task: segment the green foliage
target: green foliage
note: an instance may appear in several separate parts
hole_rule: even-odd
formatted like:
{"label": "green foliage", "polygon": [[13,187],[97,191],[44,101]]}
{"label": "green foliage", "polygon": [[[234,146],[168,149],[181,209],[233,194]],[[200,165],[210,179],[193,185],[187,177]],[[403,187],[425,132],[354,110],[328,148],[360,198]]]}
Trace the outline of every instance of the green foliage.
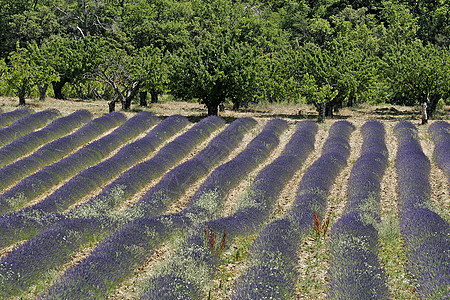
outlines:
{"label": "green foliage", "polygon": [[42,51],[36,44],[30,44],[29,49],[23,48],[19,48],[8,57],[9,63],[7,64],[3,61],[1,65],[2,73],[2,79],[6,82],[13,92],[19,99],[19,105],[25,105],[25,98],[31,94],[33,88],[39,85],[45,84],[58,79],[58,75],[53,68],[45,63]]}
{"label": "green foliage", "polygon": [[197,23],[192,32],[191,42],[184,48],[177,51],[173,63],[173,69],[171,77],[171,92],[176,96],[186,100],[196,98],[208,107],[208,115],[217,114],[219,104],[229,99],[237,106],[253,99],[258,92],[261,80],[260,73],[263,51],[271,49],[278,33],[267,32],[264,24],[255,15],[253,10],[242,4],[225,1],[217,1],[205,2],[198,1],[195,13],[198,17],[192,19]]}
{"label": "green foliage", "polygon": [[141,81],[141,85],[142,89],[150,91],[163,91],[169,82],[169,68],[167,62],[167,58],[160,49],[152,46],[147,46],[140,49],[136,54],[133,59],[132,65],[130,67],[130,72],[135,75],[137,80]]}
{"label": "green foliage", "polygon": [[448,49],[430,44],[424,46],[419,39],[411,43],[399,46],[392,46],[389,52],[384,56],[381,71],[393,95],[393,101],[398,104],[415,105],[426,102],[428,103],[428,114],[431,117],[435,110],[438,102],[441,98],[446,99],[450,96],[450,88],[448,84],[450,80],[450,53]]}
{"label": "green foliage", "polygon": [[[44,62],[56,71],[60,79],[51,79],[56,98],[64,98],[63,90],[79,97],[99,97],[102,86],[93,74],[106,66],[111,49],[121,52],[130,61],[125,69],[138,90],[150,92],[154,95],[164,90],[179,98],[190,101],[196,99],[206,104],[210,113],[215,114],[219,103],[232,100],[235,109],[249,101],[301,101],[306,97],[307,102],[314,104],[327,102],[327,114],[332,115],[333,109],[358,102],[407,104],[414,105],[428,94],[432,114],[435,102],[448,97],[444,73],[448,72],[448,61],[450,40],[449,5],[446,1],[353,0],[245,1],[219,0],[137,0],[68,0],[0,0],[0,55],[10,67],[9,54],[18,47],[32,51],[29,45],[36,45],[39,50],[43,69]],[[422,71],[415,75],[406,67],[398,66],[409,62],[401,56],[411,51],[415,61],[411,64]],[[416,88],[407,87],[417,78]],[[126,94],[131,90],[122,88],[121,94]],[[386,67],[389,62],[395,62],[394,66]],[[396,80],[393,76],[397,72],[401,72]],[[434,57],[441,56],[440,64]],[[436,75],[429,73],[435,67]]]}

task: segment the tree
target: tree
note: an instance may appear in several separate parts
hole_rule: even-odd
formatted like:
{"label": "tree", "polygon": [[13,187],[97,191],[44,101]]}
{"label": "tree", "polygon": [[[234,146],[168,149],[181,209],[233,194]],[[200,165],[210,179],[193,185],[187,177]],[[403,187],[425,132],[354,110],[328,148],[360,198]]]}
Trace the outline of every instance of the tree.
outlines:
{"label": "tree", "polygon": [[114,112],[116,103],[121,102],[123,110],[129,110],[132,102],[140,89],[153,93],[164,89],[168,79],[167,72],[167,66],[162,52],[160,49],[152,47],[146,47],[141,49],[133,55],[128,54],[125,50],[119,49],[109,48],[109,50],[105,50],[101,59],[102,62],[97,65],[92,72],[86,73],[85,77],[91,80],[97,81],[107,85],[115,92],[113,98],[109,103],[109,110]]}
{"label": "tree", "polygon": [[126,110],[130,108],[131,101],[139,90],[141,83],[134,73],[132,72],[133,66],[133,58],[123,50],[119,49],[109,49],[111,50],[103,52],[102,63],[98,64],[94,70],[85,74],[85,77],[91,80],[99,81],[104,84],[109,85],[114,92],[113,100],[109,102],[109,111],[111,112],[115,110],[115,104],[119,101],[122,105],[122,109]]}
{"label": "tree", "polygon": [[58,80],[53,80],[52,84],[56,99],[63,99],[65,98],[62,91],[66,83],[78,83],[86,80],[85,74],[93,71],[102,60],[102,53],[107,48],[106,41],[98,37],[90,37],[79,40],[75,40],[68,38],[55,37],[45,42],[41,48],[47,64],[48,64],[57,72],[59,76]]}
{"label": "tree", "polygon": [[258,93],[258,68],[261,57],[261,53],[256,48],[244,43],[239,43],[226,36],[219,34],[205,33],[204,38],[197,44],[186,49],[179,54],[175,61],[175,66],[171,76],[171,93],[182,99],[197,99],[208,107],[208,115],[217,115],[219,104],[223,103],[225,100],[230,99],[241,104],[250,100]]}
{"label": "tree", "polygon": [[42,59],[40,51],[36,44],[30,44],[29,49],[23,48],[19,48],[8,57],[9,63],[7,64],[3,61],[1,65],[3,74],[2,79],[7,82],[8,85],[19,99],[19,105],[25,105],[25,98],[31,94],[33,88],[39,85],[45,84],[58,79],[58,75],[52,67],[42,63]]}
{"label": "tree", "polygon": [[318,122],[325,122],[326,107],[332,102],[334,98],[338,95],[339,91],[335,89],[328,83],[322,84],[317,83],[314,77],[310,74],[306,73],[303,78],[302,87],[302,93],[306,98],[308,103],[312,103],[316,108],[318,112]]}
{"label": "tree", "polygon": [[392,92],[392,101],[397,104],[404,105],[415,105],[427,103],[427,114],[431,119],[441,98],[445,100],[450,96],[450,87],[448,83],[450,82],[450,52],[448,48],[436,46],[431,44],[423,45],[420,39],[408,44],[396,46],[392,46],[390,50],[383,58],[383,63],[381,71]]}
{"label": "tree", "polygon": [[263,9],[250,3],[237,2],[229,0],[214,0],[210,1],[192,0],[192,13],[188,25],[190,35],[188,43],[182,48],[175,52],[173,67],[171,71],[170,89],[172,94],[185,100],[196,99],[207,106],[209,115],[218,115],[218,105],[230,99],[236,108],[262,94],[260,81],[262,54],[272,52],[286,42],[282,34],[266,15]]}
{"label": "tree", "polygon": [[162,93],[168,84],[169,80],[169,73],[168,66],[166,62],[167,59],[159,48],[148,46],[140,49],[134,58],[131,72],[136,75],[136,80],[140,80],[140,87],[142,92],[150,92],[151,96],[151,102],[155,104],[158,100],[158,94]]}

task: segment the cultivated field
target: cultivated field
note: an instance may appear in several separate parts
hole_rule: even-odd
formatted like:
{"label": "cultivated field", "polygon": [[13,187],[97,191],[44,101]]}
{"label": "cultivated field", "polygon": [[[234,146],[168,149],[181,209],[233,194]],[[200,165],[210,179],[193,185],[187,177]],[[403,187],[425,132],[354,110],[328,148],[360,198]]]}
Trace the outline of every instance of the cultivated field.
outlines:
{"label": "cultivated field", "polygon": [[223,111],[220,117],[205,118],[206,108],[196,103],[164,102],[130,112],[107,114],[108,105],[102,101],[62,101],[48,99],[44,102],[29,100],[28,108],[17,108],[15,99],[2,98],[0,104],[0,299],[7,299],[417,299],[447,299],[450,295],[450,161],[449,107],[439,115],[444,121],[430,121],[428,125],[420,125],[420,114],[416,108],[385,106],[346,108],[322,124],[315,124],[313,107],[293,104],[252,106],[242,112]]}

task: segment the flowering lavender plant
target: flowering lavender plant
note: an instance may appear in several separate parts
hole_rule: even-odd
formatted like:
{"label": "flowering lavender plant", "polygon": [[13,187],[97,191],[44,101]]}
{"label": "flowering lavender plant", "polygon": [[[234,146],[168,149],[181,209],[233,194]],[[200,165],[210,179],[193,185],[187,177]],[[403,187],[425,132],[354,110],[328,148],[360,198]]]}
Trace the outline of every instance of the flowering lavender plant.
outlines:
{"label": "flowering lavender plant", "polygon": [[[250,234],[256,232],[267,219],[280,192],[288,181],[300,167],[314,146],[314,136],[317,131],[317,126],[314,122],[307,121],[299,123],[296,131],[280,156],[257,175],[246,197],[239,205],[237,212],[228,217],[220,218],[203,223],[195,229],[178,250],[177,254],[166,267],[164,271],[150,281],[144,299],[195,298],[201,298],[201,291],[206,283],[214,274],[218,264],[217,250],[223,251],[227,248],[226,240],[231,240],[236,237]],[[219,246],[214,246],[214,240],[211,242],[211,235],[216,237],[216,232],[223,233]]]}
{"label": "flowering lavender plant", "polygon": [[435,147],[433,153],[433,159],[438,165],[445,173],[450,185],[450,123],[443,121],[436,121],[429,126],[428,130],[432,137],[435,143]]}
{"label": "flowering lavender plant", "polygon": [[297,276],[296,270],[297,264],[296,253],[302,239],[312,227],[314,221],[313,217],[315,212],[319,219],[322,219],[326,204],[326,198],[333,182],[339,172],[345,165],[350,152],[348,140],[354,129],[353,125],[346,121],[338,121],[333,124],[329,131],[329,135],[323,147],[321,157],[312,164],[306,171],[300,183],[295,202],[286,216],[270,223],[263,229],[252,245],[249,267],[239,280],[233,298],[238,299],[287,299],[293,296],[293,289]]}
{"label": "flowering lavender plant", "polygon": [[39,147],[65,135],[87,122],[92,118],[92,114],[86,110],[79,110],[65,117],[58,118],[42,129],[28,134],[19,138],[8,144],[0,148],[0,168],[10,163],[24,155],[29,153]]}
{"label": "flowering lavender plant", "polygon": [[91,141],[106,131],[123,123],[126,119],[123,114],[116,112],[95,119],[91,121],[72,134],[60,138],[43,146],[30,155],[6,166],[0,169],[0,189],[4,190],[15,182],[31,174],[37,170],[57,161],[81,146]]}
{"label": "flowering lavender plant", "polygon": [[8,112],[5,112],[0,114],[0,128],[2,128],[10,125],[14,122],[34,112],[32,109],[25,107]]}
{"label": "flowering lavender plant", "polygon": [[11,142],[17,138],[27,134],[31,132],[44,126],[56,118],[60,117],[59,111],[53,109],[50,109],[28,115],[25,116],[16,121],[8,127],[2,128],[0,130],[0,147],[1,147]]}
{"label": "flowering lavender plant", "polygon": [[152,114],[143,113],[141,112],[130,119],[116,129],[108,135],[97,140],[69,156],[49,166],[45,167],[36,173],[30,176],[25,178],[5,193],[0,196],[0,213],[5,213],[17,208],[46,191],[51,187],[65,179],[72,176],[94,164],[98,163],[113,151],[134,137],[135,137],[147,129],[153,124],[156,117]]}
{"label": "flowering lavender plant", "polygon": [[[254,167],[266,157],[278,142],[271,139],[267,140],[267,134],[271,132],[278,136],[288,124],[283,121],[274,120],[267,125],[263,131],[249,144],[247,148],[232,160],[215,169],[200,188],[194,196],[188,208],[177,214],[137,219],[123,227],[95,249],[90,256],[73,269],[69,269],[59,282],[51,288],[47,297],[51,298],[60,295],[70,293],[74,290],[83,290],[83,297],[89,294],[100,298],[121,281],[131,274],[133,269],[143,262],[145,256],[143,254],[153,250],[156,246],[186,227],[198,224],[204,219],[214,215],[218,210],[223,197],[229,189],[236,185],[249,170]],[[235,135],[228,135],[218,138],[227,145],[235,139]],[[131,247],[138,247],[142,252],[129,253]],[[219,178],[223,179],[224,186],[217,186]],[[92,271],[99,269],[103,270],[100,274]],[[226,144],[225,137],[230,139]],[[216,146],[217,141],[211,143]],[[263,150],[263,143],[267,150]],[[209,151],[204,152],[209,155]]]}
{"label": "flowering lavender plant", "polygon": [[331,266],[329,270],[330,285],[328,291],[329,299],[340,299],[344,298],[357,299],[388,299],[389,295],[386,283],[386,276],[378,260],[378,233],[376,228],[380,220],[380,186],[383,175],[388,163],[388,154],[384,139],[385,132],[382,123],[375,121],[368,121],[362,127],[363,142],[360,156],[354,164],[352,168],[347,189],[348,198],[343,215],[335,224],[331,231]]}
{"label": "flowering lavender plant", "polygon": [[445,299],[450,297],[450,263],[450,225],[440,216],[431,210],[429,172],[430,174],[430,162],[422,151],[415,126],[409,122],[404,121],[398,123],[394,129],[399,145],[396,164],[398,179],[398,183],[400,226],[400,231],[405,241],[407,255],[409,260],[409,269],[417,282],[417,289],[420,296],[427,299]]}
{"label": "flowering lavender plant", "polygon": [[[57,215],[50,213],[46,213],[45,217],[41,217],[42,210],[36,209],[31,211],[40,217],[35,219],[43,219],[47,226],[53,222],[60,221],[28,241],[34,241],[24,244],[12,251],[8,259],[8,265],[15,265],[14,272],[27,272],[28,280],[20,283],[20,288],[12,289],[10,293],[8,290],[2,291],[7,295],[13,295],[21,290],[27,289],[31,285],[38,281],[42,273],[69,259],[72,254],[82,245],[91,240],[101,239],[106,235],[110,234],[110,230],[114,229],[121,223],[116,220],[114,216],[109,217],[101,215],[103,207],[96,206],[97,202],[88,200],[88,204],[82,208],[76,208],[70,213],[66,215]],[[223,120],[216,117],[206,119],[195,126],[178,138],[174,140],[174,146],[169,146],[171,143],[162,148],[172,149],[182,155],[174,156],[174,159],[180,159],[185,153],[187,146],[182,149],[178,149],[179,141],[188,141],[192,143],[191,148],[193,148],[195,143],[195,137],[201,138],[197,142],[204,139],[206,132],[213,131],[215,127],[223,125]],[[39,253],[39,249],[34,250],[34,247],[54,249],[64,248],[64,253],[52,258],[53,255],[47,256],[35,256],[32,262],[28,264],[34,267],[28,268],[26,264],[21,264],[20,261],[30,260],[27,253]],[[231,129],[235,129],[231,135],[229,130],[223,136],[227,135],[232,139],[239,140],[243,138],[244,128],[251,129],[250,124],[255,124],[254,119],[246,119],[235,123],[239,126],[231,126]],[[127,245],[122,245],[128,250],[124,250],[127,255],[130,250],[132,254],[129,259],[138,254],[134,251],[139,248],[134,246],[128,249]],[[77,231],[76,238],[71,239],[67,238],[67,231]],[[175,121],[185,125],[187,120],[183,117],[175,117]],[[17,278],[9,277],[0,272],[0,277],[10,278],[15,281]],[[169,119],[166,123],[166,130],[170,131],[170,126]],[[166,168],[169,168],[171,164],[175,164],[175,161],[171,163],[166,160],[167,164]],[[5,283],[6,287],[17,283]],[[88,219],[81,216],[85,214],[88,215]],[[161,174],[168,169],[161,169]],[[48,239],[51,234],[55,239]],[[228,142],[238,144],[230,140]],[[48,252],[54,254],[53,250]],[[184,139],[189,136],[191,139]],[[85,222],[86,228],[83,227]],[[100,211],[100,214],[95,212]]]}

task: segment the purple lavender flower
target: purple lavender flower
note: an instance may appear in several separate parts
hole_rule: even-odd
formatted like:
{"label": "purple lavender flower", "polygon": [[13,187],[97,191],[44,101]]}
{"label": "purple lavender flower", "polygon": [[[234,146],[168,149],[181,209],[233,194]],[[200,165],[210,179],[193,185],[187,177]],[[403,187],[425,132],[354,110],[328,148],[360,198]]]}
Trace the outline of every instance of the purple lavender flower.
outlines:
{"label": "purple lavender flower", "polygon": [[66,136],[58,139],[43,146],[35,152],[28,156],[4,167],[0,169],[0,189],[4,190],[15,182],[31,174],[37,170],[57,161],[75,149],[90,141],[106,131],[124,122],[126,118],[122,113],[112,113],[93,120],[88,123],[72,134]]}
{"label": "purple lavender flower", "polygon": [[[260,161],[267,156],[276,144],[265,142],[266,151],[262,151],[261,145],[264,141],[257,137],[244,151],[230,162],[235,160],[241,162],[239,169],[235,163],[226,163],[230,168],[218,168],[213,172],[214,176],[210,175],[211,181],[207,179],[200,189],[205,193],[193,197],[194,204],[179,214],[158,216],[153,218],[140,218],[126,225],[119,231],[115,233],[97,248],[88,258],[75,268],[68,270],[59,283],[50,290],[48,297],[53,297],[62,293],[70,293],[75,289],[79,289],[76,296],[80,296],[80,290],[90,290],[86,294],[99,296],[104,295],[106,291],[129,275],[136,266],[144,259],[137,254],[126,252],[127,247],[134,245],[144,248],[147,253],[160,243],[176,232],[182,230],[188,224],[198,224],[199,219],[206,218],[212,214],[211,207],[220,203],[221,197],[226,193],[226,189],[232,188],[247,171],[241,168],[245,166],[253,167],[255,161]],[[115,274],[116,278],[105,280],[103,275],[98,279],[84,280],[91,272],[96,264],[106,273]],[[267,125],[265,129],[281,133],[280,127],[285,124],[275,121]],[[221,187],[219,191],[212,185],[217,183],[218,178],[223,178],[226,183],[226,187]],[[151,238],[143,240],[148,245],[142,244],[142,232],[143,228]],[[120,253],[120,260],[112,260],[111,254],[116,256]],[[237,138],[232,135],[227,135],[231,142]],[[128,264],[122,264],[122,259],[128,260]],[[257,156],[250,157],[246,152]],[[163,225],[164,230],[157,229]],[[73,284],[78,287],[70,288]],[[262,143],[256,143],[259,139]],[[126,254],[127,258],[121,257]],[[246,159],[250,160],[249,164]]]}
{"label": "purple lavender flower", "polygon": [[443,121],[436,121],[430,125],[428,130],[432,137],[435,143],[435,147],[433,153],[433,158],[437,165],[446,173],[449,184],[450,184],[450,123]]}
{"label": "purple lavender flower", "polygon": [[35,130],[44,126],[53,120],[59,117],[60,115],[59,111],[51,109],[36,113],[25,116],[14,122],[14,123],[7,127],[0,129],[0,147],[5,145],[11,142],[17,138],[27,134]]}
{"label": "purple lavender flower", "polygon": [[32,151],[38,147],[48,143],[69,133],[78,127],[89,121],[92,117],[91,113],[85,110],[79,110],[70,115],[57,119],[39,131],[32,132],[15,140],[9,144],[1,148],[0,149],[0,168],[10,163],[24,155]]}
{"label": "purple lavender flower", "polygon": [[14,122],[34,112],[32,109],[25,107],[8,112],[5,112],[0,114],[0,128],[2,128],[10,125]]}
{"label": "purple lavender flower", "polygon": [[430,164],[428,159],[423,153],[419,143],[415,126],[407,122],[400,122],[395,129],[399,146],[396,163],[398,178],[400,229],[405,242],[409,263],[409,269],[418,283],[418,291],[420,296],[427,299],[445,299],[449,297],[450,273],[450,228],[449,224],[436,213],[431,211],[430,194],[431,189],[429,180]]}
{"label": "purple lavender flower", "polygon": [[145,114],[139,113],[108,135],[90,144],[71,155],[52,165],[45,167],[36,173],[24,179],[0,197],[0,213],[5,213],[17,208],[39,195],[52,186],[90,166],[97,163],[112,151],[116,149],[151,126],[157,118],[152,114]]}
{"label": "purple lavender flower", "polygon": [[271,299],[276,298],[283,299],[293,297],[293,289],[297,277],[296,268],[297,264],[296,253],[300,241],[307,233],[313,223],[313,214],[317,213],[321,219],[326,206],[326,198],[334,179],[345,165],[350,152],[348,140],[355,126],[346,121],[338,121],[332,125],[329,131],[329,135],[322,150],[322,156],[307,169],[299,185],[296,200],[291,209],[285,217],[272,222],[263,229],[252,246],[251,251],[250,267],[246,271],[237,284],[237,288],[233,299]]}

